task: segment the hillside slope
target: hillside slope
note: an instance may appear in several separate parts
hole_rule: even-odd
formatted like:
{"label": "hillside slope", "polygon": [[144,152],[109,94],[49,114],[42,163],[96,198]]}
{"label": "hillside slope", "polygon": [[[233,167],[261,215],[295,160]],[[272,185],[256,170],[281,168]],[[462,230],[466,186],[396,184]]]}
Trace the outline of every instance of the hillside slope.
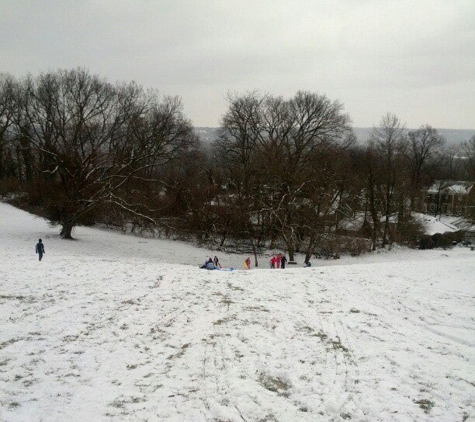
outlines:
{"label": "hillside slope", "polygon": [[[0,321],[0,420],[5,421],[272,421],[475,421],[475,253],[466,248],[374,254],[363,258],[329,262],[328,266],[280,270],[260,269],[226,272],[199,270],[197,266],[210,252],[179,243],[133,237],[89,228],[77,228],[78,241],[64,241],[42,220],[0,202]],[[34,255],[34,246],[39,236],[45,241],[46,255],[41,263]],[[241,262],[242,256],[222,255],[221,260],[227,265]]]}

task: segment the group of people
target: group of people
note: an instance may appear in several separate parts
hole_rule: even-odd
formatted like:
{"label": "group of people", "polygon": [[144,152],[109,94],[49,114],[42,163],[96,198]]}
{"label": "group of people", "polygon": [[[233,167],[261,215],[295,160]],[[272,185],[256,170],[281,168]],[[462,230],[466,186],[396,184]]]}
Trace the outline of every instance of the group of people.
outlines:
{"label": "group of people", "polygon": [[209,257],[205,262],[200,268],[203,269],[213,270],[218,268],[222,268],[221,265],[217,256],[216,256],[213,258]]}
{"label": "group of people", "polygon": [[[276,254],[273,254],[270,260],[270,269],[285,269],[287,261],[285,254],[280,253]],[[210,257],[206,259],[203,265],[200,266],[201,269],[205,269],[212,270],[222,268],[217,256],[215,256],[214,259]],[[251,260],[249,256],[244,262],[244,266],[246,270],[251,270]]]}
{"label": "group of people", "polygon": [[280,253],[276,254],[271,255],[270,263],[270,268],[273,269],[281,269],[279,268],[285,269],[286,265],[287,259],[284,254]]}
{"label": "group of people", "polygon": [[[273,254],[270,260],[270,269],[280,268],[285,269],[287,260],[284,254],[280,253],[278,254]],[[212,270],[222,268],[222,267],[217,256],[214,256],[214,258],[209,257],[205,262],[200,268],[205,269]],[[39,261],[41,261],[45,252],[44,245],[41,238],[36,245],[35,250],[39,257]],[[244,263],[245,269],[248,270],[251,268],[251,260],[249,256]],[[311,264],[308,261],[305,266],[310,268]]]}
{"label": "group of people", "polygon": [[[213,257],[215,258],[208,257],[210,258],[207,258],[203,265],[200,266],[201,269],[206,269],[210,270],[221,269],[222,267],[217,256]],[[251,260],[249,256],[245,261],[244,264],[245,269],[248,270],[251,268]]]}

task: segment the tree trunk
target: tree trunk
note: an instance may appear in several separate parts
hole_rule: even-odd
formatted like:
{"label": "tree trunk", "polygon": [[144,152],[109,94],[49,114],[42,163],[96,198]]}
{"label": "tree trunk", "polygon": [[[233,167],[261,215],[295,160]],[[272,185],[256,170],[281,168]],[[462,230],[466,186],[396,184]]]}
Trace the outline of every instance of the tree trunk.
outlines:
{"label": "tree trunk", "polygon": [[62,227],[60,234],[61,238],[71,240],[73,239],[72,234],[72,230],[74,226],[74,224],[70,222],[63,222]]}
{"label": "tree trunk", "polygon": [[287,244],[287,246],[289,257],[289,261],[294,261],[294,249],[293,244]]}
{"label": "tree trunk", "polygon": [[389,243],[388,232],[389,234],[389,215],[387,214],[386,213],[385,220],[383,234],[382,246],[384,247],[388,245]]}
{"label": "tree trunk", "polygon": [[310,238],[308,246],[306,251],[304,264],[307,264],[312,256],[313,255],[316,243],[316,237],[314,233],[312,233]]}
{"label": "tree trunk", "polygon": [[258,258],[257,249],[255,245],[254,246],[254,242],[252,246],[253,250],[254,258],[255,262],[255,266],[257,269],[258,265]]}
{"label": "tree trunk", "polygon": [[223,247],[224,244],[226,239],[227,233],[227,231],[223,231],[225,232],[222,234],[221,242],[220,243],[220,247]]}

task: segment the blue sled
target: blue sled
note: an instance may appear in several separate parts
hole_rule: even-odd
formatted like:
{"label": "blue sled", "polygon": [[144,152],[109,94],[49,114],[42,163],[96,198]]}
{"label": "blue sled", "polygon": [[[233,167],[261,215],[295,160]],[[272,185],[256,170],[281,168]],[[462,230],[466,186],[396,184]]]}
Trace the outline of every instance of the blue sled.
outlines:
{"label": "blue sled", "polygon": [[230,269],[222,268],[215,268],[216,270],[221,271],[233,271],[236,269],[232,267],[228,268]]}

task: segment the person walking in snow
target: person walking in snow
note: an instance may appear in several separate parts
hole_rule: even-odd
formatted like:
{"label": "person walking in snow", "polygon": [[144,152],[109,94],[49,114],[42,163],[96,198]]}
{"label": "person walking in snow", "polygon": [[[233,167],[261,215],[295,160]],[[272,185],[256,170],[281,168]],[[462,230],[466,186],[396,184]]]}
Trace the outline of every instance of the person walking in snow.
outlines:
{"label": "person walking in snow", "polygon": [[287,260],[284,254],[282,254],[281,259],[281,268],[284,269],[285,269]]}
{"label": "person walking in snow", "polygon": [[251,261],[249,256],[245,261],[245,268],[246,270],[250,270],[251,266]]}
{"label": "person walking in snow", "polygon": [[270,260],[270,268],[273,269],[275,268],[276,259],[275,255],[272,255],[272,256]]}
{"label": "person walking in snow", "polygon": [[35,250],[39,257],[39,261],[41,261],[44,253],[45,253],[44,244],[42,243],[42,239],[39,239],[38,244],[37,242]]}

